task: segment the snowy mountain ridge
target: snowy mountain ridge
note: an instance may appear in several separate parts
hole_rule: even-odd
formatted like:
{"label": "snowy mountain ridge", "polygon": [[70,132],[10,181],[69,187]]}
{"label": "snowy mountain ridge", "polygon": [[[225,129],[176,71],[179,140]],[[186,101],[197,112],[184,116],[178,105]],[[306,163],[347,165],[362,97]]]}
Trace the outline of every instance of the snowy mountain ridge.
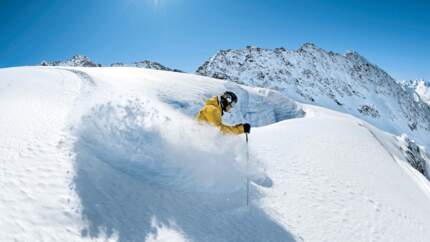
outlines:
{"label": "snowy mountain ridge", "polygon": [[417,101],[419,97],[422,101],[423,101],[429,105],[430,105],[430,84],[424,80],[423,79],[419,80],[415,80],[401,81],[401,84],[405,86],[405,88],[408,88],[413,90],[418,95],[416,98]]}
{"label": "snowy mountain ridge", "polygon": [[83,55],[77,54],[68,59],[60,61],[47,61],[45,60],[40,63],[41,66],[60,66],[79,67],[101,67],[101,64],[97,64],[91,61],[89,57]]}
{"label": "snowy mountain ridge", "polygon": [[297,50],[288,50],[284,48],[267,49],[251,46],[241,49],[231,50],[222,50],[217,53],[197,69],[196,73],[202,75],[216,78],[229,80],[248,85],[274,89],[298,101],[318,105],[350,114],[365,120],[382,129],[398,135],[405,133],[411,138],[430,149],[430,106],[422,100],[414,98],[414,90],[406,88],[379,67],[371,63],[355,51],[349,51],[344,55],[324,50],[310,43],[306,43]]}
{"label": "snowy mountain ridge", "polygon": [[[58,61],[45,61],[45,60],[40,63],[41,66],[52,66],[75,67],[102,67],[102,65],[95,63],[88,57],[83,55],[78,54],[73,56],[69,59]],[[157,62],[148,60],[142,60],[144,61],[139,61],[131,63],[125,63],[119,62],[111,64],[110,66],[115,67],[134,67],[150,69],[159,70],[178,72],[184,72],[177,69],[173,69],[165,66]]]}
{"label": "snowy mountain ridge", "polygon": [[182,71],[177,69],[173,69],[165,66],[159,63],[154,61],[144,60],[145,61],[141,61],[125,64],[120,62],[111,64],[112,67],[134,67],[151,69],[158,70],[170,71],[177,72],[184,72]]}

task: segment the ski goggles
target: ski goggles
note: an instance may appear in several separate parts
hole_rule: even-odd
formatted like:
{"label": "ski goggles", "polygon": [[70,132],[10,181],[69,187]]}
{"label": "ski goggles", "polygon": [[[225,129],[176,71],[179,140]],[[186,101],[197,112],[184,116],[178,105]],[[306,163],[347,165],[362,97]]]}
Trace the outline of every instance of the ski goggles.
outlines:
{"label": "ski goggles", "polygon": [[225,97],[227,101],[228,104],[232,107],[234,107],[236,103],[236,101],[234,101],[232,97],[230,95],[226,95],[226,97]]}

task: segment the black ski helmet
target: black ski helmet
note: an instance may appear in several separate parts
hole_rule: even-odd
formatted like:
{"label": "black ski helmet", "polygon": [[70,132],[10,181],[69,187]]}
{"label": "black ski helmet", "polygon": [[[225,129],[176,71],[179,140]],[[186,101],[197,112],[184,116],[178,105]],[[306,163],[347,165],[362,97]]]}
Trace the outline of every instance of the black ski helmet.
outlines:
{"label": "black ski helmet", "polygon": [[221,97],[221,106],[224,112],[225,110],[226,112],[226,107],[230,105],[232,107],[236,104],[238,99],[235,93],[234,93],[230,91],[226,91]]}

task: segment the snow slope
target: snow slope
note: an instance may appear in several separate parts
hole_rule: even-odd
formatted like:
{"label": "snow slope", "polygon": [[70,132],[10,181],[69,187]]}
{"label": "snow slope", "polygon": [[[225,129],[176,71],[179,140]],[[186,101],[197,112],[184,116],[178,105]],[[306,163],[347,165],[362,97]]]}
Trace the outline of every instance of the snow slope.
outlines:
{"label": "snow slope", "polygon": [[419,173],[402,160],[396,146],[396,138],[380,131],[357,119],[341,114],[314,107],[306,108],[308,115],[303,119],[294,119],[256,130],[251,142],[251,149],[256,157],[267,166],[267,173],[274,181],[273,189],[264,189],[265,194],[260,203],[279,223],[287,225],[294,234],[299,234],[306,241],[427,241],[429,208],[429,182]]}
{"label": "snow slope", "polygon": [[[0,69],[0,173],[0,241],[425,241],[430,235],[430,185],[424,176],[410,166],[401,150],[402,139],[379,130],[359,119],[327,109],[296,103],[274,91],[248,87],[196,75],[135,68],[114,67],[106,68],[22,67]],[[254,127],[249,138],[250,165],[246,164],[246,144],[243,136],[221,136],[216,129],[195,123],[193,117],[208,97],[221,93],[227,89],[235,91],[240,99],[234,113],[225,117],[229,123],[251,122]],[[251,182],[251,206],[245,207],[245,179],[247,175],[254,181],[266,180],[271,182]]]}

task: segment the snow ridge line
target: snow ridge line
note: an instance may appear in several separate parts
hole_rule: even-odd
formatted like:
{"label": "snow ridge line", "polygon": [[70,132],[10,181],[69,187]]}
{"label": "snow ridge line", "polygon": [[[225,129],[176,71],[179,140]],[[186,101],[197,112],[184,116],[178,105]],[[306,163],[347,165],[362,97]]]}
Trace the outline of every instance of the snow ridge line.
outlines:
{"label": "snow ridge line", "polygon": [[82,81],[88,84],[93,87],[97,86],[95,82],[92,77],[88,74],[86,72],[74,69],[63,68],[59,68],[57,69],[68,71],[73,73],[79,77]]}
{"label": "snow ridge line", "polygon": [[362,123],[358,123],[358,125],[364,128],[369,131],[369,132],[381,146],[390,156],[393,160],[395,162],[413,179],[414,179],[417,184],[423,191],[427,196],[430,200],[430,183],[427,177],[426,177],[413,167],[407,162],[398,158],[391,152],[389,150],[386,146],[380,139],[367,125]]}
{"label": "snow ridge line", "polygon": [[380,145],[390,156],[393,160],[393,161],[397,162],[397,160],[393,154],[387,150],[385,146],[376,135],[372,130],[370,130],[368,126],[362,123],[358,123],[359,126],[365,128],[375,139]]}
{"label": "snow ridge line", "polygon": [[[94,79],[87,73],[83,71],[75,69],[67,68],[54,68],[58,70],[70,72],[77,76],[81,81],[80,84],[79,93],[76,98],[72,112],[70,116],[73,118],[80,119],[79,115],[83,114],[83,113],[86,109],[90,108],[91,103],[87,100],[95,90],[97,86],[97,85]],[[84,110],[80,110],[77,109],[84,107]]]}

